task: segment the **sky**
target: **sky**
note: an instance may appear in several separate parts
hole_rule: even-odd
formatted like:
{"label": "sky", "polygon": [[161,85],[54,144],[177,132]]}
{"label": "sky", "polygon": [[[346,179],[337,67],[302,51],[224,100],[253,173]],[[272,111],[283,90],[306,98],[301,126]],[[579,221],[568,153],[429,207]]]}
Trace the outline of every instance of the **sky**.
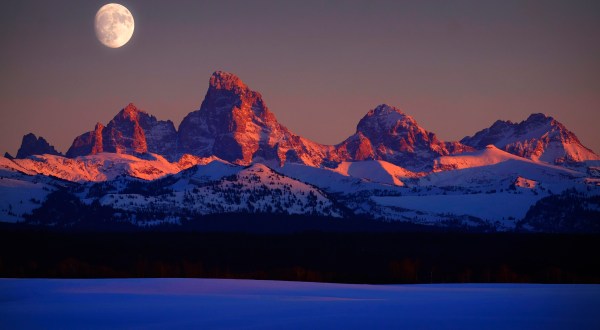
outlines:
{"label": "sky", "polygon": [[207,89],[210,75],[217,70],[232,72],[260,94],[280,122],[295,133],[324,144],[337,144],[355,132],[357,123],[369,110],[382,103],[394,105],[415,118],[422,127],[437,134],[441,140],[457,140],[489,126],[498,119],[520,121],[537,112],[553,116],[574,132],[587,147],[600,151],[600,1],[561,1],[376,1],[278,1],[203,1],[165,0],[121,1],[134,15],[135,29],[132,39],[124,47],[113,49],[103,46],[96,38],[93,25],[95,14],[105,1],[56,0],[50,1],[15,0],[4,2],[0,17],[0,151],[15,154],[25,133],[32,132],[43,137],[65,153],[75,137],[92,129],[97,122],[107,124],[117,112],[131,102],[159,119],[173,121],[177,127],[185,115],[199,108]]}

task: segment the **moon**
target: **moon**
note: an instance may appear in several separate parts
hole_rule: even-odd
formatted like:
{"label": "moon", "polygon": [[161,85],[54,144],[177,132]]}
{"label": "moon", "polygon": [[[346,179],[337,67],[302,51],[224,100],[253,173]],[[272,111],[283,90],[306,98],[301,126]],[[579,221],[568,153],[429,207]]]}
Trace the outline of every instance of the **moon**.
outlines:
{"label": "moon", "polygon": [[111,3],[101,7],[96,14],[95,19],[95,29],[96,35],[99,41],[106,46],[112,48],[119,48],[126,44],[132,37],[134,30],[134,21],[133,16],[127,8],[119,4]]}

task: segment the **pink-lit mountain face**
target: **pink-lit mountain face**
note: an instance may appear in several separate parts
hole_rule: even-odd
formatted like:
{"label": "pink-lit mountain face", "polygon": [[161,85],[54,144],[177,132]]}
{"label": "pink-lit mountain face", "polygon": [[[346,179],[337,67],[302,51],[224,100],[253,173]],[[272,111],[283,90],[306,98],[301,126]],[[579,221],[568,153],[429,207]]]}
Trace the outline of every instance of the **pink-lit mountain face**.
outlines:
{"label": "pink-lit mountain face", "polygon": [[278,122],[274,114],[269,110],[260,93],[251,90],[238,76],[217,70],[210,78],[208,90],[199,110],[189,113],[176,131],[171,121],[160,121],[131,104],[119,112],[106,127],[98,123],[94,130],[77,137],[66,155],[73,157],[109,152],[137,155],[148,152],[159,154],[170,160],[176,160],[186,154],[202,157],[214,156],[233,163],[246,165],[255,162],[269,162],[281,165],[287,162],[316,166],[332,166],[343,161],[383,160],[414,171],[431,171],[435,159],[443,156],[484,149],[490,143],[505,151],[527,158],[560,164],[566,162],[577,162],[600,159],[597,155],[581,144],[575,135],[554,119],[541,114],[535,114],[519,124],[506,121],[497,121],[494,125],[460,141],[447,142],[439,140],[435,134],[424,129],[411,117],[395,107],[383,104],[369,111],[358,123],[356,133],[338,145],[332,146],[319,144],[295,134]]}
{"label": "pink-lit mountain face", "polygon": [[567,129],[563,124],[551,117],[539,113],[530,115],[527,119],[519,123],[498,120],[490,127],[480,131],[471,137],[462,138],[461,142],[477,149],[481,149],[490,144],[510,153],[526,158],[558,164],[599,160],[600,157],[587,147],[583,146],[575,134]]}
{"label": "pink-lit mountain face", "polygon": [[265,104],[260,93],[253,91],[235,75],[217,70],[210,78],[208,90],[199,110],[192,112],[185,117],[177,132],[170,121],[160,121],[131,104],[119,112],[106,127],[98,123],[94,130],[77,137],[67,153],[67,157],[74,157],[109,152],[137,155],[148,152],[159,154],[173,161],[186,154],[202,157],[214,156],[233,163],[246,165],[255,162],[270,162],[281,165],[287,162],[316,166],[332,166],[343,161],[382,160],[416,171],[429,170],[435,157],[474,150],[458,142],[444,142],[418,125],[414,119],[396,108],[383,104],[370,111],[358,124],[356,133],[338,145],[332,146],[319,144],[293,133],[278,121]]}
{"label": "pink-lit mountain face", "polygon": [[73,157],[97,154],[103,152],[137,155],[147,153],[155,153],[170,158],[175,155],[177,143],[177,133],[172,121],[160,121],[145,112],[140,110],[132,103],[123,109],[110,121],[106,127],[100,123],[96,124],[94,130],[83,134],[77,137],[67,152],[67,157]]}
{"label": "pink-lit mountain face", "polygon": [[[76,137],[65,158],[44,139],[27,134],[16,158],[0,157],[0,221],[21,222],[51,225],[68,221],[68,226],[95,217],[98,208],[105,208],[102,223],[122,222],[138,226],[151,226],[159,224],[180,224],[208,214],[251,213],[348,218],[356,217],[407,222],[420,225],[463,228],[476,226],[480,230],[502,230],[599,232],[600,186],[600,157],[581,144],[575,135],[553,118],[537,113],[520,123],[501,121],[459,142],[442,141],[398,108],[383,104],[369,111],[358,123],[356,133],[337,145],[323,145],[301,137],[279,123],[258,92],[253,91],[235,75],[218,71],[211,76],[207,93],[199,109],[188,114],[177,130],[171,121],[162,121],[130,104],[120,111],[106,126],[98,122],[93,130]],[[64,207],[66,197],[75,205],[81,217],[74,220]]]}
{"label": "pink-lit mountain face", "polygon": [[434,133],[429,132],[419,126],[414,119],[397,108],[382,104],[371,110],[360,121],[357,127],[357,132],[342,143],[336,147],[336,155],[339,160],[347,161],[374,160],[383,160],[413,170],[422,170],[427,169],[435,158],[451,154],[475,150],[458,142],[444,142],[439,140]]}
{"label": "pink-lit mountain face", "polygon": [[213,155],[225,160],[238,164],[249,164],[255,161],[274,161],[280,165],[288,160],[318,167],[329,155],[332,148],[320,145],[290,132],[286,127],[280,124],[269,110],[259,93],[251,90],[236,75],[219,71],[211,76],[207,93],[200,109],[189,114],[183,119],[178,132],[178,154],[190,154],[205,157]]}
{"label": "pink-lit mountain face", "polygon": [[[485,149],[490,144],[508,152],[526,158],[558,164],[569,164],[600,159],[595,153],[581,144],[576,135],[555,119],[541,114],[533,114],[523,122],[498,121],[490,127],[460,141],[445,142],[438,139],[435,134],[424,129],[411,117],[397,108],[383,104],[369,111],[359,122],[355,133],[340,144],[332,146],[316,143],[294,133],[278,122],[275,116],[267,107],[260,93],[251,90],[238,76],[217,70],[210,78],[208,90],[199,110],[191,112],[185,117],[177,130],[171,121],[162,121],[130,104],[119,112],[106,126],[98,123],[93,130],[77,137],[65,155],[70,158],[107,152],[134,155],[153,153],[174,161],[185,155],[201,157],[216,157],[232,163],[246,165],[256,162],[265,162],[281,166],[286,163],[296,163],[319,167],[334,167],[341,162],[371,160],[382,160],[413,171],[430,171],[438,157]],[[46,140],[27,134],[16,158],[23,158],[37,154],[59,154]]]}

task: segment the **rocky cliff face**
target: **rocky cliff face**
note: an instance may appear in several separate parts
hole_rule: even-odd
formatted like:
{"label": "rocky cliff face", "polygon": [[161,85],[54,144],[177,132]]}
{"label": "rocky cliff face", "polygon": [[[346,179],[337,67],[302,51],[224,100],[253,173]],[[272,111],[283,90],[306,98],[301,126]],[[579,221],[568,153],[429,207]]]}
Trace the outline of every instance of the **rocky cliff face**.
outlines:
{"label": "rocky cliff face", "polygon": [[160,121],[131,104],[124,108],[105,126],[98,123],[94,130],[77,137],[67,153],[67,157],[73,157],[108,152],[137,155],[149,152],[159,154],[170,160],[176,160],[187,154],[199,157],[217,157],[233,163],[245,165],[258,162],[282,165],[287,162],[300,163],[312,166],[334,166],[343,161],[383,160],[413,171],[431,171],[435,158],[484,148],[490,144],[519,156],[558,164],[600,159],[597,155],[581,144],[575,135],[554,119],[541,114],[534,114],[521,123],[498,121],[490,127],[460,141],[447,142],[439,140],[435,134],[420,127],[414,119],[397,108],[383,104],[369,111],[358,123],[356,133],[336,146],[321,145],[293,133],[280,123],[266,105],[260,93],[252,90],[238,77],[230,73],[217,71],[210,77],[208,90],[199,110],[188,113],[176,131],[171,121]]}
{"label": "rocky cliff face", "polygon": [[107,152],[130,154],[141,154],[149,152],[163,155],[169,157],[176,154],[177,134],[174,126],[171,121],[159,121],[154,117],[138,109],[134,104],[130,104],[123,109],[110,121],[106,127],[99,123],[96,125],[94,130],[86,133],[76,138],[67,153],[67,157],[74,157]]}
{"label": "rocky cliff face", "polygon": [[356,134],[337,146],[327,146],[310,141],[292,133],[284,126],[280,124],[266,106],[260,94],[251,90],[235,75],[219,71],[214,73],[210,79],[209,88],[200,110],[191,113],[184,119],[179,128],[179,153],[208,157],[213,155],[228,161],[240,164],[249,164],[256,161],[296,162],[314,166],[334,164],[339,162],[371,159],[388,161],[398,165],[420,170],[431,167],[434,157],[473,149],[457,142],[447,143],[438,140],[435,135],[424,130],[410,117],[393,107],[382,105],[370,111],[358,125]]}
{"label": "rocky cliff face", "polygon": [[133,104],[129,104],[126,108],[122,109],[109,123],[103,132],[103,148],[105,152],[121,153],[128,154],[142,154],[148,152],[148,148],[145,133],[140,123],[140,117],[143,116],[137,108]]}
{"label": "rocky cliff face", "polygon": [[491,144],[510,153],[526,158],[558,164],[573,162],[582,162],[588,160],[596,160],[600,159],[594,152],[582,145],[577,136],[566,128],[563,124],[549,116],[539,113],[530,115],[527,119],[519,123],[498,120],[490,127],[480,131],[471,137],[464,137],[460,142],[478,149],[483,149],[487,145]]}
{"label": "rocky cliff face", "polygon": [[275,116],[270,112],[259,93],[251,90],[237,76],[225,72],[217,71],[211,76],[206,96],[199,110],[188,114],[181,123],[178,133],[180,154],[191,154],[203,157],[215,156],[234,163],[246,165],[259,160],[276,161],[281,163],[288,161],[296,161],[315,166],[320,164],[330,148],[315,143],[293,134],[276,120]]}
{"label": "rocky cliff face", "polygon": [[71,146],[68,150],[66,154],[67,157],[72,158],[79,156],[92,155],[103,152],[103,142],[102,133],[105,127],[101,123],[97,123],[93,131],[88,132],[81,135],[75,138]]}
{"label": "rocky cliff face", "polygon": [[434,133],[429,132],[419,126],[415,120],[398,109],[389,105],[383,104],[368,112],[359,123],[355,134],[336,147],[338,158],[346,160],[364,160],[368,159],[383,160],[406,168],[415,171],[427,170],[431,168],[434,159],[440,156],[474,150],[469,147],[457,142],[444,142],[439,140]]}
{"label": "rocky cliff face", "polygon": [[17,153],[16,158],[20,159],[28,157],[32,155],[40,155],[44,154],[59,155],[63,155],[59,152],[42,137],[36,137],[34,134],[30,133],[23,136],[21,145]]}

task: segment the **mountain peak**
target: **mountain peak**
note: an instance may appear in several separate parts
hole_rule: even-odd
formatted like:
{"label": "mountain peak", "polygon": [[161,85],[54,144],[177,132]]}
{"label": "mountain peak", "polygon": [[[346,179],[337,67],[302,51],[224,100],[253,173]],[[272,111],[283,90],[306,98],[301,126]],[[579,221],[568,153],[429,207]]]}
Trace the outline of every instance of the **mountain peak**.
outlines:
{"label": "mountain peak", "polygon": [[[32,140],[36,140],[38,139],[35,134],[31,133],[30,133],[23,135],[23,142],[29,141]],[[41,136],[40,138],[43,140],[44,140]]]}
{"label": "mountain peak", "polygon": [[23,136],[22,143],[17,153],[16,158],[25,158],[32,155],[50,154],[55,155],[62,155],[42,137],[36,137],[33,133],[29,133]]}
{"label": "mountain peak", "polygon": [[400,109],[389,105],[384,103],[377,106],[373,109],[368,112],[367,116],[370,115],[382,115],[397,114],[406,115]]}
{"label": "mountain peak", "polygon": [[434,133],[429,132],[419,126],[414,119],[397,108],[386,104],[380,104],[365,115],[357,125],[357,132],[337,147],[339,153],[351,159],[358,160],[369,159],[384,160],[395,164],[399,164],[411,170],[420,171],[431,167],[433,159],[439,156],[462,152],[471,149],[457,142],[445,142],[438,140]]}
{"label": "mountain peak", "polygon": [[123,109],[127,111],[131,111],[136,112],[140,110],[135,106],[135,104],[131,102]]}
{"label": "mountain peak", "polygon": [[210,78],[208,90],[199,110],[190,113],[181,122],[178,133],[178,153],[183,154],[191,154],[202,157],[215,156],[232,163],[247,165],[258,160],[275,160],[281,164],[289,159],[312,164],[320,164],[326,153],[326,147],[310,142],[292,133],[277,121],[274,115],[268,109],[259,92],[253,91],[235,75],[221,71],[216,71]]}
{"label": "mountain peak", "polygon": [[218,89],[231,90],[244,90],[248,89],[247,85],[237,76],[234,74],[222,71],[215,71],[211,76],[209,83],[210,88]]}
{"label": "mountain peak", "polygon": [[600,159],[594,152],[582,145],[578,138],[561,123],[550,116],[540,113],[533,113],[525,120],[518,123],[497,121],[489,128],[479,131],[474,135],[463,138],[460,142],[480,150],[491,143],[500,149],[510,153],[537,161],[543,161],[558,164],[566,162],[580,162],[588,160],[596,160]]}
{"label": "mountain peak", "polygon": [[176,151],[177,137],[175,127],[171,121],[159,121],[155,117],[140,109],[134,103],[129,103],[126,107],[122,108],[106,126],[99,122],[95,126],[93,130],[76,137],[67,153],[67,157],[75,157],[106,152],[111,152],[137,155],[148,152],[155,153],[168,157],[175,156]]}
{"label": "mountain peak", "polygon": [[509,126],[516,124],[509,120],[496,120],[492,125],[491,127],[495,128],[499,128]]}
{"label": "mountain peak", "polygon": [[397,108],[386,104],[381,104],[368,112],[360,121],[357,126],[357,132],[361,132],[368,136],[369,132],[374,134],[378,134],[384,132],[395,134],[398,129],[409,129],[409,127],[418,127],[417,123],[412,117],[407,115]]}
{"label": "mountain peak", "polygon": [[119,118],[119,117],[133,121],[138,120],[140,112],[141,113],[145,113],[145,112],[136,107],[133,103],[129,103],[128,105],[119,112],[115,118]]}
{"label": "mountain peak", "polygon": [[533,113],[524,121],[529,122],[533,122],[531,121],[539,122],[543,122],[549,119],[552,120],[553,120],[553,118],[542,113]]}

